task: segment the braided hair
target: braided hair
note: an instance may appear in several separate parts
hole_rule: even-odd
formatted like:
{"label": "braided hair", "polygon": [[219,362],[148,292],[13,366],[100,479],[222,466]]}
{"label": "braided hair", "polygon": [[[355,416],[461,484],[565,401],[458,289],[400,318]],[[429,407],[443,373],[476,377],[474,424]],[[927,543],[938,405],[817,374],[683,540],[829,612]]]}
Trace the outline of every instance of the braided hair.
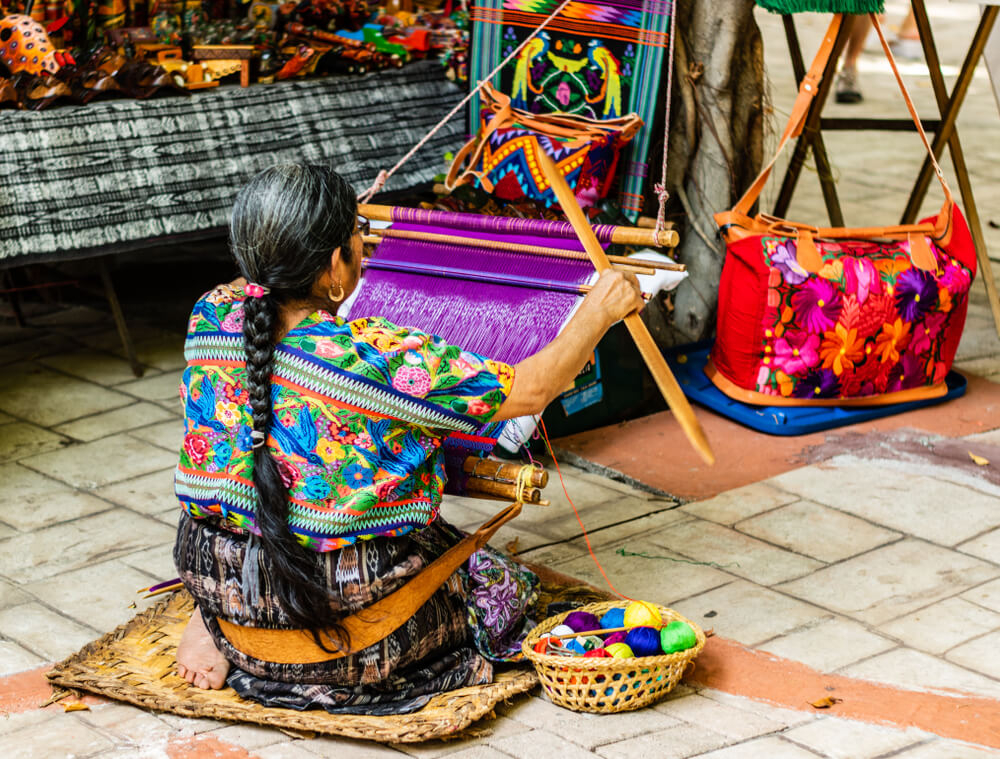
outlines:
{"label": "braided hair", "polygon": [[[313,288],[318,278],[329,268],[332,253],[339,246],[343,260],[350,262],[351,240],[356,228],[357,199],[353,188],[333,170],[321,165],[291,164],[274,166],[254,176],[235,199],[229,236],[230,248],[243,277],[268,289],[262,297],[247,297],[244,303],[244,336],[246,360],[246,384],[252,416],[254,438],[266,440],[273,414],[271,384],[276,340],[281,323],[281,305],[314,301]],[[288,525],[288,493],[277,462],[266,444],[254,446],[253,479],[257,494],[257,523],[263,555],[271,569],[272,587],[292,625],[310,629],[321,646],[319,628],[332,629],[340,645],[348,645],[345,631],[337,625],[337,616],[329,602],[329,592],[312,554],[297,542]],[[257,562],[256,552],[247,551],[246,563]]]}

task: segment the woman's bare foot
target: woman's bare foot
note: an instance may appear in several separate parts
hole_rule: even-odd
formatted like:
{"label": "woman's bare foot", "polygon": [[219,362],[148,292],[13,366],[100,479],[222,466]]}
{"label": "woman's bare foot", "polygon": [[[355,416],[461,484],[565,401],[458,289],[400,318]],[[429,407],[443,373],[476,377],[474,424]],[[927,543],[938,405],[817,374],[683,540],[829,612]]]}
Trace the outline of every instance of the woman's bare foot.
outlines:
{"label": "woman's bare foot", "polygon": [[197,687],[204,689],[220,689],[224,686],[230,665],[217,648],[201,617],[200,610],[196,608],[182,635],[176,654],[178,675]]}

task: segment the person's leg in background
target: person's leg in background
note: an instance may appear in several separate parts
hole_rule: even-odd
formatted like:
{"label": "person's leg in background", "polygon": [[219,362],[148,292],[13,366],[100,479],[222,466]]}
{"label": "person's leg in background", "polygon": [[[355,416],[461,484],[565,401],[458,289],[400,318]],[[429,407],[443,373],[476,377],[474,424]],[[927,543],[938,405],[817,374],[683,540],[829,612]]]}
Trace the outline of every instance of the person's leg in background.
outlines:
{"label": "person's leg in background", "polygon": [[850,26],[848,38],[843,56],[843,63],[836,82],[835,95],[836,103],[859,103],[864,99],[859,87],[857,64],[864,47],[871,24],[868,15],[849,15],[844,19]]}
{"label": "person's leg in background", "polygon": [[918,29],[913,11],[911,7],[896,35],[895,39],[890,42],[890,46],[895,57],[905,60],[924,60],[924,56]]}

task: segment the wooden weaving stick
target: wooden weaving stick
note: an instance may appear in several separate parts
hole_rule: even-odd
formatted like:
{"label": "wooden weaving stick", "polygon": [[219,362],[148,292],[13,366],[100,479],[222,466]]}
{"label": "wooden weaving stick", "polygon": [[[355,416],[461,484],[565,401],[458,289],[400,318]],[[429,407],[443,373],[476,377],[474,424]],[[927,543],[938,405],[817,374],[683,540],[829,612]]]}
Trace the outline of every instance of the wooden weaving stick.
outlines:
{"label": "wooden weaving stick", "polygon": [[[625,226],[615,226],[611,234],[611,243],[626,245],[673,248],[678,244],[679,238],[677,232],[672,229],[666,229],[658,231],[654,228]],[[362,203],[358,207],[358,213],[368,219],[375,220],[393,222],[393,207],[382,205]]]}
{"label": "wooden weaving stick", "polygon": [[[385,235],[371,234],[362,236],[362,243],[377,245],[381,243],[384,238],[389,237],[449,244],[452,239],[465,241],[457,244],[473,247],[483,247],[510,252],[535,252],[516,246],[508,246],[498,243],[488,246],[477,246],[475,238],[465,238],[442,235],[433,237],[445,239],[436,239],[430,240],[425,237],[404,237],[405,231],[397,235]],[[646,275],[655,275],[657,268],[663,269],[665,265],[658,262],[651,262],[648,266],[643,259],[636,259],[635,262],[619,263],[612,262],[614,268],[632,273]],[[586,260],[586,256],[583,252],[578,254],[574,251],[557,251],[557,254],[551,257],[576,260],[581,259]],[[549,250],[538,246],[523,246],[527,248],[536,248],[540,250]],[[575,255],[558,255],[561,253],[569,253]],[[384,230],[388,233],[393,230]]]}
{"label": "wooden weaving stick", "polygon": [[[688,401],[645,325],[636,311],[625,317],[624,321],[656,383],[691,444],[708,464],[714,464],[714,455],[702,429]],[[599,273],[612,267],[595,235],[574,194],[561,173],[544,150],[538,150],[538,161],[563,210]]]}

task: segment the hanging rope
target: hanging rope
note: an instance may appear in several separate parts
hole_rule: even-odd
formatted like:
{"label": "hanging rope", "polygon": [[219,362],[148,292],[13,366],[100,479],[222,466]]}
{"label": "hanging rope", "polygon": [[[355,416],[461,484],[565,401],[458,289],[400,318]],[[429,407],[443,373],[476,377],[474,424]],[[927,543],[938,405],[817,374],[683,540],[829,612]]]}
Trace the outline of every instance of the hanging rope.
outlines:
{"label": "hanging rope", "polygon": [[408,152],[389,170],[380,170],[372,186],[359,197],[359,202],[365,203],[378,192],[379,192],[391,176],[397,171],[415,154],[459,111],[480,91],[485,84],[490,82],[497,73],[521,52],[521,50],[547,26],[572,0],[564,0],[522,43],[499,64],[464,98]]}
{"label": "hanging rope", "polygon": [[671,16],[668,46],[668,75],[664,121],[664,131],[661,182],[653,186],[658,200],[658,208],[655,228],[657,235],[665,229],[665,208],[669,195],[667,188],[667,174],[672,88],[674,61],[674,48],[677,4],[676,0],[671,5]]}

